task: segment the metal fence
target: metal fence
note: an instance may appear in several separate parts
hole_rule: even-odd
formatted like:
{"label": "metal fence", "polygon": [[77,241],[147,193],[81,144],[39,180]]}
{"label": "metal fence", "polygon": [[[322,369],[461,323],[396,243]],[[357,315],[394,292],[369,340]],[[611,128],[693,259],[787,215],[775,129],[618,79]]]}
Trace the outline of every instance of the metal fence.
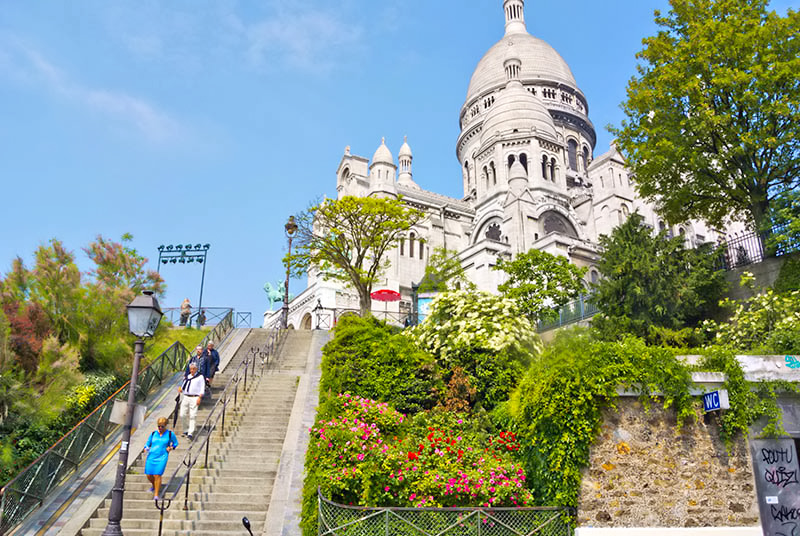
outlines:
{"label": "metal fence", "polygon": [[546,331],[590,318],[599,312],[598,307],[589,301],[590,295],[582,295],[577,299],[564,305],[558,309],[558,318],[551,321],[539,321],[536,329],[540,332]]}
{"label": "metal fence", "polygon": [[788,225],[774,226],[769,232],[756,232],[752,231],[732,234],[718,243],[719,253],[714,267],[721,270],[730,270],[743,266],[758,263],[769,257],[777,257],[800,250],[800,237],[785,234],[786,239],[777,244],[772,244],[769,238],[781,235],[788,232]]}
{"label": "metal fence", "polygon": [[181,320],[181,311],[179,307],[169,307],[163,309],[164,318],[175,326],[199,327],[216,325],[233,309],[229,307],[204,307],[199,310],[192,310],[187,319]]}
{"label": "metal fence", "polygon": [[[127,382],[57,442],[0,490],[0,536],[19,524],[32,512],[39,507],[60,483],[77,469],[80,464],[94,452],[96,448],[105,443],[120,426],[109,421],[115,399],[127,400],[129,383]],[[175,342],[148,366],[139,372],[136,395],[137,401],[144,401],[151,391],[183,367],[190,355],[187,349],[179,342]]]}
{"label": "metal fence", "polygon": [[563,507],[486,508],[480,507],[456,508],[357,507],[341,505],[328,500],[318,493],[318,535],[355,536],[567,536],[573,535],[574,510]]}

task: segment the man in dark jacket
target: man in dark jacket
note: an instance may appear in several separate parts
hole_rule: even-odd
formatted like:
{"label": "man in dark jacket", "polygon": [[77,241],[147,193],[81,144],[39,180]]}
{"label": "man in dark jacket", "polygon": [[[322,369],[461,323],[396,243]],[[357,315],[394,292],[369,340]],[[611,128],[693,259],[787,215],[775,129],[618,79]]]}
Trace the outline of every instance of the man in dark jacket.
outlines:
{"label": "man in dark jacket", "polygon": [[184,377],[188,377],[189,373],[189,368],[192,363],[197,364],[198,373],[202,375],[204,378],[208,378],[210,373],[210,359],[206,354],[202,346],[198,345],[195,350],[195,355],[192,356],[187,363],[184,374]]}
{"label": "man in dark jacket", "polygon": [[208,375],[205,375],[207,383],[210,386],[215,375],[219,368],[220,360],[220,356],[217,350],[216,351],[214,341],[208,341],[206,349],[204,353],[208,362]]}

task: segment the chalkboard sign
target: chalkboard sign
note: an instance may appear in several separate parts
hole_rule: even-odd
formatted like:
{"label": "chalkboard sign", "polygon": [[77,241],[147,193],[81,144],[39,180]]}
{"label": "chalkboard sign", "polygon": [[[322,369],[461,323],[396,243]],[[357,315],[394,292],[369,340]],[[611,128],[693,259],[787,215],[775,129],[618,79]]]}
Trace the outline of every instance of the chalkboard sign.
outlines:
{"label": "chalkboard sign", "polygon": [[751,440],[750,445],[755,475],[759,509],[764,536],[800,536],[800,482],[797,477],[800,473],[794,440],[790,438],[781,439]]}

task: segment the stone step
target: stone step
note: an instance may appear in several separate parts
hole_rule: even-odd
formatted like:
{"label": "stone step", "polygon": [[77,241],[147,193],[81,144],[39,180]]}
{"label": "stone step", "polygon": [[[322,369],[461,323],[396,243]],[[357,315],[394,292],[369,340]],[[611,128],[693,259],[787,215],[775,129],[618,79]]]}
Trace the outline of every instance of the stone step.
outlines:
{"label": "stone step", "polygon": [[[182,520],[164,519],[162,526],[162,534],[167,530],[175,530],[190,531],[193,535],[200,531],[210,531],[214,533],[236,527],[237,518],[232,519],[220,520],[214,520],[214,521],[201,519],[195,520]],[[152,534],[156,534],[160,523],[158,516],[153,519],[137,519],[123,518],[120,525],[126,535],[132,530],[143,529],[149,529]],[[90,528],[98,528],[103,529],[107,524],[107,519],[92,519],[90,522]],[[253,520],[250,525],[253,530],[260,529],[263,525],[263,520],[257,521]],[[240,531],[244,530],[241,526],[241,518],[239,515],[238,520]]]}

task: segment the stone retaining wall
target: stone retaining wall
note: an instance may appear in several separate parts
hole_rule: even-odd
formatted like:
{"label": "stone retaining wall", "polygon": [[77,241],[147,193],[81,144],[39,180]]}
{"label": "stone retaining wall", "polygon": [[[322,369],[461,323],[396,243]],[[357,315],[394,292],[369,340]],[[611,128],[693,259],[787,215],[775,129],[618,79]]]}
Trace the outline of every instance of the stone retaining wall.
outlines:
{"label": "stone retaining wall", "polygon": [[701,527],[750,526],[759,524],[759,518],[752,465],[746,440],[739,439],[728,452],[719,437],[717,425],[713,423],[705,424],[699,410],[697,422],[678,431],[675,424],[674,412],[653,404],[647,413],[636,398],[620,398],[618,402],[619,411],[605,410],[601,433],[591,449],[589,468],[584,471],[578,509],[578,525],[588,527]]}

